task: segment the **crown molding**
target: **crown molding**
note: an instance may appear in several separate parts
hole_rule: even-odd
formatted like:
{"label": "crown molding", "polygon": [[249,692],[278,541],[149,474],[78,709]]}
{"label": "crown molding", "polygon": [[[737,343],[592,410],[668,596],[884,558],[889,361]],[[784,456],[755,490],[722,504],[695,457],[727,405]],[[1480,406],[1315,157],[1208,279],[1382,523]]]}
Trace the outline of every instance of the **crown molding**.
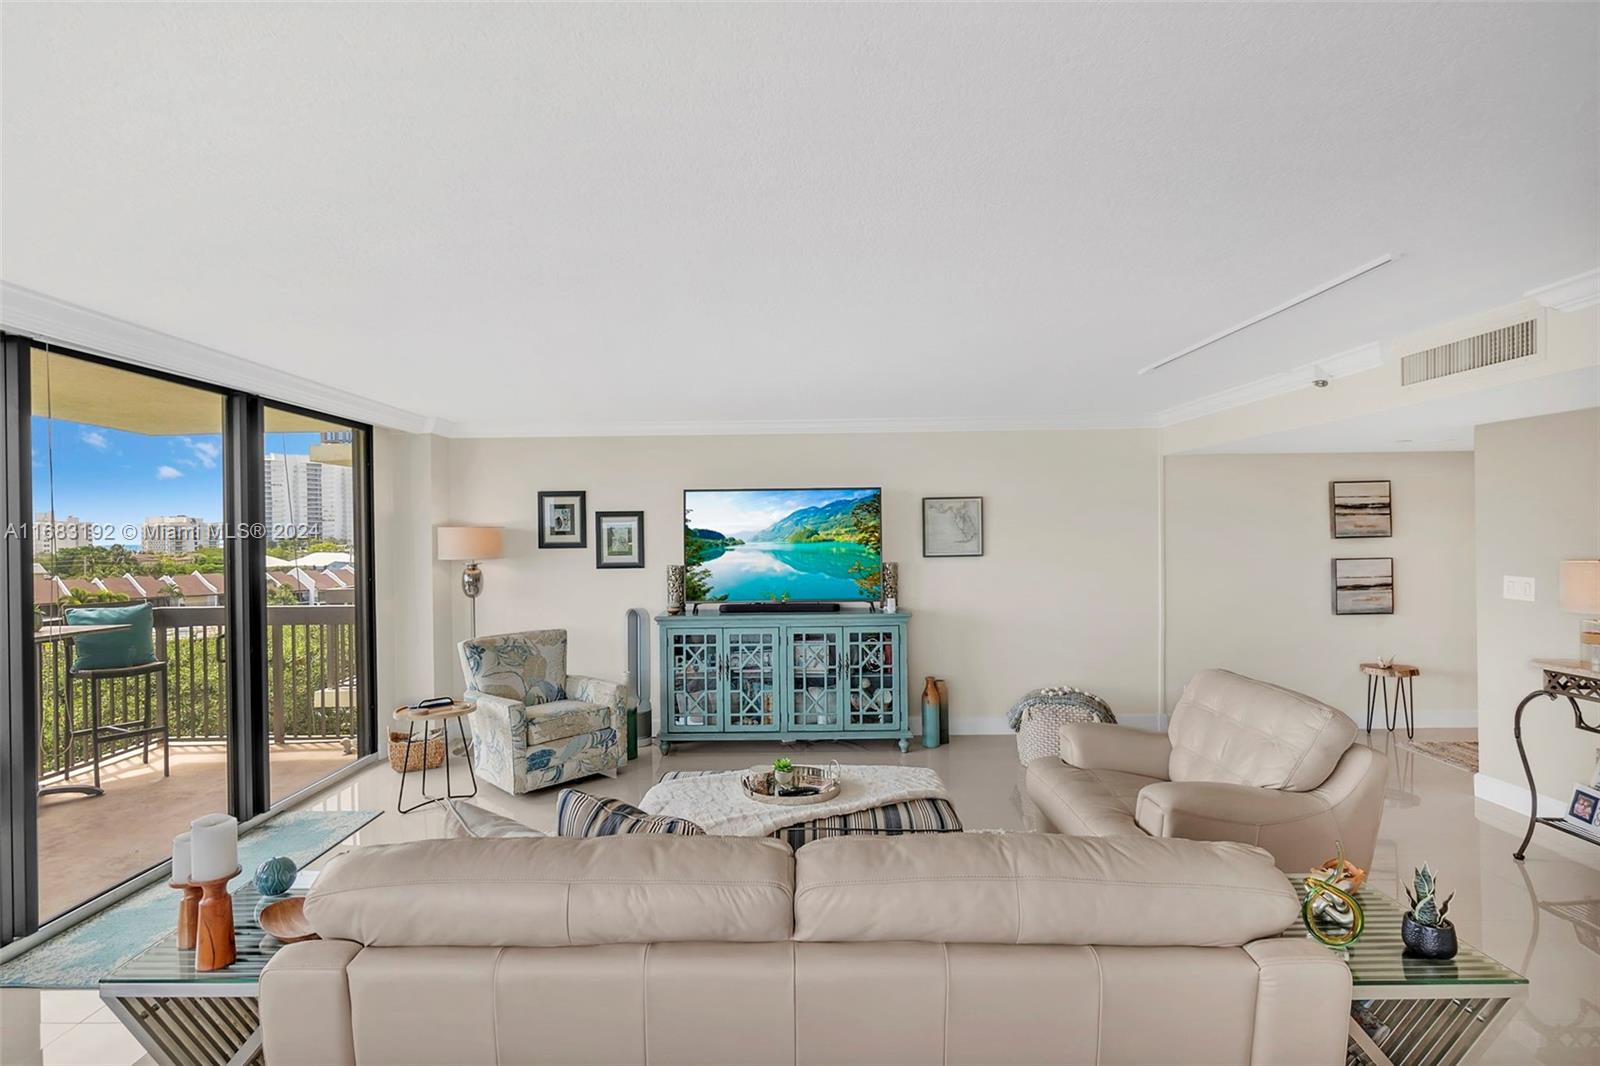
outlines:
{"label": "crown molding", "polygon": [[0,329],[139,366],[164,371],[227,388],[242,390],[337,417],[418,433],[433,431],[433,419],[145,327],[7,282],[0,282]]}
{"label": "crown molding", "polygon": [[1156,425],[1148,419],[1085,417],[1043,419],[1018,416],[956,418],[891,418],[701,421],[553,422],[542,416],[537,419],[474,420],[469,423],[439,419],[431,432],[453,439],[631,437],[810,435],[1049,431],[1153,429]]}
{"label": "crown molding", "polygon": [[1154,419],[1156,425],[1163,428],[1259,402],[1310,386],[1317,380],[1334,380],[1379,368],[1383,363],[1382,347],[1378,342],[1371,342],[1309,364],[1203,396],[1162,410]]}
{"label": "crown molding", "polygon": [[1526,292],[1525,297],[1537,301],[1542,306],[1564,312],[1571,312],[1600,304],[1600,267]]}

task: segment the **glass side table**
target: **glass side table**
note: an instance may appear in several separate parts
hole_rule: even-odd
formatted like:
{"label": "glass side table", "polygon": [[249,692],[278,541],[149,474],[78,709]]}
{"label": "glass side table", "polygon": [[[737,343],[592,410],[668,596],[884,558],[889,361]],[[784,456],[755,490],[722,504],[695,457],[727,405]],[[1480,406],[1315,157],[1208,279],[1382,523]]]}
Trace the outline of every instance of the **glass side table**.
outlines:
{"label": "glass side table", "polygon": [[283,944],[262,929],[254,916],[260,893],[247,882],[233,893],[237,961],[222,970],[201,973],[195,969],[195,950],[179,950],[175,932],[118,968],[100,981],[100,996],[111,1011],[136,1037],[160,1066],[264,1066],[258,1001],[260,973]]}
{"label": "glass side table", "polygon": [[[1407,957],[1399,929],[1405,908],[1391,898],[1365,886],[1355,894],[1366,914],[1363,936],[1347,948],[1327,948],[1348,962],[1353,982],[1348,1066],[1449,1066],[1470,1061],[1473,1051],[1510,1016],[1506,1006],[1526,996],[1529,980],[1463,941],[1455,958],[1446,962]],[[1310,937],[1299,919],[1283,934],[1287,937]],[[1291,877],[1303,899],[1304,877]]]}

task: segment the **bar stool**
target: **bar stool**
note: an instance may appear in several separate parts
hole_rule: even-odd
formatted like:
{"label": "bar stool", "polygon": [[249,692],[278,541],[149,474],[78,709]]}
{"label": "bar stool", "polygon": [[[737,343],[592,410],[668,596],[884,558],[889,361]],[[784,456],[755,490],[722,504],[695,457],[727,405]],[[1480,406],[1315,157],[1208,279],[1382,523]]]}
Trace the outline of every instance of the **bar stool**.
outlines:
{"label": "bar stool", "polygon": [[[93,786],[69,786],[75,791],[94,796],[104,794],[100,784],[100,749],[102,745],[133,737],[141,738],[143,762],[148,764],[151,736],[160,736],[164,778],[170,776],[170,754],[166,676],[167,664],[163,659],[144,663],[118,667],[69,670],[68,685],[80,678],[89,685],[89,727],[84,729],[69,728],[67,735],[67,757],[66,772],[70,775],[72,746],[79,737],[88,737],[93,769]],[[143,678],[143,716],[137,721],[103,723],[103,687],[108,681]],[[159,722],[152,722],[152,705],[159,705]]]}

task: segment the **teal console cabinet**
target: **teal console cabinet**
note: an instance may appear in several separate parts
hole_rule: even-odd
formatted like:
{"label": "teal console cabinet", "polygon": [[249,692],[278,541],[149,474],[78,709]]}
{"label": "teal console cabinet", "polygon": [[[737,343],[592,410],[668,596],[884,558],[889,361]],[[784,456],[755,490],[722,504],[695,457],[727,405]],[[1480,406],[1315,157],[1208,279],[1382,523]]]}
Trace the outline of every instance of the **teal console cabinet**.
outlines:
{"label": "teal console cabinet", "polygon": [[665,754],[674,741],[732,740],[896,739],[902,752],[909,749],[910,725],[906,659],[907,613],[843,612],[836,614],[659,615],[660,692],[657,747]]}

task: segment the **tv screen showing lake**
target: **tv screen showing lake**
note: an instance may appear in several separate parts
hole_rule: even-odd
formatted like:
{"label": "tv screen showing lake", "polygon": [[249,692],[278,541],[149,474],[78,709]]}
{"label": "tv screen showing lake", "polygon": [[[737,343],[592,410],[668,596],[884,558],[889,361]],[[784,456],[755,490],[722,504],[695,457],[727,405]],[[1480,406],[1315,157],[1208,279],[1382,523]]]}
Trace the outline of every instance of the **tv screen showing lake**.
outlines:
{"label": "tv screen showing lake", "polygon": [[881,492],[877,489],[801,489],[797,490],[692,490],[685,492],[685,528],[686,599],[693,601],[876,600],[881,583]]}

